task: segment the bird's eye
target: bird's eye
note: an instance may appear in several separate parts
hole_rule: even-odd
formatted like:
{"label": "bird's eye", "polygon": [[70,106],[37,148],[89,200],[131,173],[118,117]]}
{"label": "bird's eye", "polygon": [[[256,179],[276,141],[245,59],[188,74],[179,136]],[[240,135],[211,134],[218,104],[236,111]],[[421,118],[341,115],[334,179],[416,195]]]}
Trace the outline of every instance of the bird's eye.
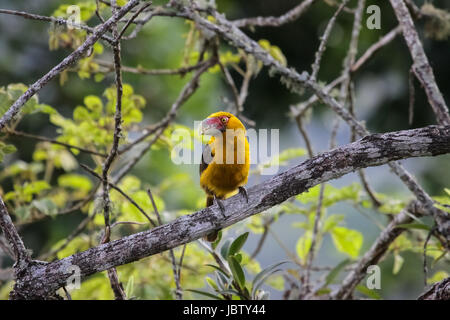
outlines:
{"label": "bird's eye", "polygon": [[225,117],[221,118],[221,121],[224,123],[228,122],[227,121],[227,119],[228,118]]}

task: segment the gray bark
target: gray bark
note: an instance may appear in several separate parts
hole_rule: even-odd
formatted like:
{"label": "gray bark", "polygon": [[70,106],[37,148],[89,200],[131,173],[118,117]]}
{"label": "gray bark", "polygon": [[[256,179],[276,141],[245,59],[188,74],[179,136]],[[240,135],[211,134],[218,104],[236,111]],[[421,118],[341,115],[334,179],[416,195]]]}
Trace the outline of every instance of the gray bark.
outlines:
{"label": "gray bark", "polygon": [[355,142],[318,155],[292,168],[248,189],[248,204],[239,194],[222,202],[226,208],[226,217],[222,216],[219,208],[215,205],[186,216],[181,217],[169,223],[150,230],[134,234],[90,249],[50,263],[31,261],[17,276],[16,284],[10,298],[18,299],[41,299],[54,296],[54,292],[65,284],[70,275],[69,268],[74,265],[80,268],[82,278],[114,267],[132,262],[176,247],[200,238],[215,230],[225,228],[274,206],[319,184],[365,167],[382,165],[392,161],[414,157],[432,156],[450,153],[450,126],[429,126],[424,128],[367,136]]}

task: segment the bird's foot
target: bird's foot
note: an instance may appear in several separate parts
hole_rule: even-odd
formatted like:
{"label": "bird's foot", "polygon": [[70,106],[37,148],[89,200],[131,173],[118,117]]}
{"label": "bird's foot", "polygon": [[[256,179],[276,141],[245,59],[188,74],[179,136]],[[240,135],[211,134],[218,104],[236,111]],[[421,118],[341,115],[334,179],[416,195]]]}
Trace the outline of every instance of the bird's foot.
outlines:
{"label": "bird's foot", "polygon": [[243,195],[246,200],[247,204],[248,202],[248,198],[249,200],[248,196],[247,191],[244,187],[240,186],[239,189],[239,193]]}
{"label": "bird's foot", "polygon": [[215,196],[214,195],[214,199],[218,206],[223,217],[226,217],[225,212],[225,208],[221,200]]}

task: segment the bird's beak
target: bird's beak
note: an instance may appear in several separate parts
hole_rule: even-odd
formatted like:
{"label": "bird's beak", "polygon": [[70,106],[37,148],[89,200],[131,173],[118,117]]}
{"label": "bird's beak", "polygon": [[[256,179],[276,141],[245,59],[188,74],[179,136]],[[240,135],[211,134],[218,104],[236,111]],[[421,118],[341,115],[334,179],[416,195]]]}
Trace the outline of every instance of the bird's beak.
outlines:
{"label": "bird's beak", "polygon": [[225,128],[220,119],[216,117],[212,117],[214,118],[208,118],[202,121],[200,127],[200,134],[202,135],[206,135],[215,136],[221,134],[224,130],[225,132]]}

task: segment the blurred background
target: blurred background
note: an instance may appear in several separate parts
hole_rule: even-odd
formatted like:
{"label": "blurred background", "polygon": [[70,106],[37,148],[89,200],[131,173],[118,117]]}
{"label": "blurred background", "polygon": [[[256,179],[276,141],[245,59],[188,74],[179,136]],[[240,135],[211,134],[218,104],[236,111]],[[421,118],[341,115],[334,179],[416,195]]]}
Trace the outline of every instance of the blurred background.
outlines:
{"label": "blurred background", "polygon": [[[420,84],[416,81],[414,117],[412,124],[407,123],[409,98],[408,81],[411,58],[404,39],[400,36],[382,49],[356,73],[354,79],[356,92],[355,109],[357,118],[365,121],[370,132],[385,132],[426,126],[435,123],[435,117]],[[49,30],[53,27],[49,23],[24,19],[20,17],[0,14],[0,87],[15,83],[32,84],[71,52],[67,49],[49,50]],[[308,91],[301,97],[285,88],[276,77],[271,77],[263,69],[250,83],[249,94],[244,106],[244,116],[256,122],[256,128],[280,129],[280,151],[305,146],[294,120],[289,116],[290,106],[308,99]],[[137,38],[122,42],[123,65],[151,69],[182,67],[184,47],[189,26],[181,19],[156,17],[145,26]],[[164,202],[166,211],[186,210],[193,213],[204,201],[203,193],[198,184],[198,167],[194,165],[176,165],[169,161],[170,151],[165,148],[155,148],[144,157],[130,174],[139,177],[141,182],[158,188],[164,182],[172,184],[158,194]],[[282,50],[289,66],[299,71],[310,71],[320,37],[336,8],[318,0],[299,20],[277,28],[261,27],[244,31],[255,40],[265,39]],[[167,113],[189,76],[154,76],[133,74],[124,72],[123,81],[133,86],[135,93],[146,98],[143,125],[157,122]],[[73,72],[69,72],[67,81],[62,86],[56,78],[39,92],[39,101],[52,106],[62,115],[70,118],[75,107],[82,104],[86,95],[100,96],[106,88],[114,83],[113,73],[108,73],[102,81],[97,82],[92,78],[82,79]],[[414,299],[424,290],[421,252],[402,252],[403,266],[399,272],[393,274],[394,257],[390,255],[380,263],[382,278],[380,296],[385,299]],[[199,89],[179,111],[176,122],[192,128],[194,120],[201,120],[211,113],[227,108],[224,98],[233,99],[221,73],[209,72],[202,76]],[[78,211],[71,214],[22,225],[20,231],[29,246],[37,256],[68,235],[83,218],[85,213]],[[293,214],[280,216],[273,226],[257,259],[261,267],[289,258],[279,242],[295,254],[297,241],[304,232],[301,228],[293,227],[293,223],[304,220],[303,216]],[[318,79],[326,84],[339,76],[348,47],[353,16],[343,11],[338,18],[323,58]],[[443,195],[450,179],[450,155],[433,158],[410,159],[402,162],[432,196]],[[388,220],[387,216],[369,209],[364,214],[352,204],[341,202],[327,208],[328,212],[345,215],[346,227],[360,231],[364,236],[361,254],[369,248],[380,232],[379,226],[373,221],[385,224]],[[256,16],[277,16],[296,6],[298,1],[251,0],[245,1],[217,0],[218,10],[231,20]],[[421,20],[416,23],[437,82],[447,102],[450,95],[450,43],[448,39],[436,40],[424,35],[426,21]],[[310,134],[315,153],[328,150],[334,115],[325,105],[318,104],[313,107],[312,117],[306,128]],[[378,192],[396,197],[402,201],[412,199],[411,194],[387,166],[367,169],[366,174],[374,189]],[[358,57],[370,46],[398,24],[388,1],[367,0],[367,6],[374,3],[381,7],[381,30],[369,30],[363,22],[358,49]],[[71,1],[42,0],[24,1],[0,0],[0,8],[17,10],[50,16],[62,3],[72,5]],[[38,113],[22,118],[17,130],[49,137],[57,136],[57,127],[50,123],[47,114]],[[32,162],[36,141],[15,137],[8,140],[17,147],[17,152],[6,157],[0,165],[1,170],[19,159],[25,162]],[[330,237],[325,235],[315,265],[334,266],[346,256],[337,252]],[[357,174],[350,174],[329,183],[338,188],[360,181]],[[337,137],[337,145],[347,144],[351,138],[348,127],[342,122]],[[261,235],[251,233],[243,250],[249,253],[253,252]],[[227,229],[226,237],[233,237],[249,229],[244,222]],[[283,290],[277,290],[276,285],[266,287],[274,299],[282,298]],[[12,189],[12,181],[5,178],[0,181],[3,194]],[[450,9],[449,0],[429,1],[440,9]],[[106,45],[100,60],[112,61],[112,52]],[[290,160],[280,171],[305,160],[307,155]],[[271,177],[253,175],[249,181],[248,186]],[[240,85],[243,78],[235,71],[230,69],[235,82]],[[0,260],[5,268],[12,262],[6,257]],[[94,16],[87,24],[94,26],[100,21]],[[158,295],[144,294],[140,297],[158,298]],[[419,8],[425,1],[415,0]],[[356,1],[350,1],[349,7],[356,6]]]}

